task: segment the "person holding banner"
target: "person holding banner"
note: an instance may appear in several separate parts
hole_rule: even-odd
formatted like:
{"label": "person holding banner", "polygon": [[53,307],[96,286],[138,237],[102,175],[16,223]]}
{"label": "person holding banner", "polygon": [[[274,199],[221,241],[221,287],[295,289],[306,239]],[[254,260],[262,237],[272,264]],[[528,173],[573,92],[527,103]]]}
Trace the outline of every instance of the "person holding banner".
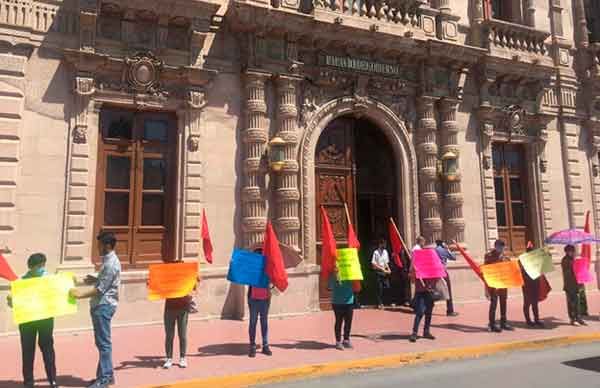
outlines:
{"label": "person holding banner", "polygon": [[[543,327],[544,325],[540,319],[539,314],[540,288],[541,276],[535,279],[531,278],[521,263],[520,266],[524,282],[522,289],[523,295],[523,311],[527,326],[532,327]],[[534,250],[533,245],[528,245],[525,252],[530,252]],[[533,313],[534,321],[531,320],[530,309]]]}
{"label": "person holding banner", "polygon": [[390,280],[391,270],[389,264],[390,262],[388,253],[385,248],[386,244],[386,240],[384,238],[380,238],[378,248],[373,252],[371,264],[372,267],[375,272],[377,281],[377,291],[378,309],[384,309],[384,298],[385,290],[390,288]]}
{"label": "person holding banner", "polygon": [[419,328],[421,320],[425,317],[423,333],[423,338],[433,340],[436,338],[431,334],[430,329],[434,305],[434,301],[432,293],[433,288],[437,279],[420,279],[416,277],[414,266],[411,266],[410,276],[415,285],[415,295],[413,305],[415,316],[413,324],[413,331],[408,340],[413,343],[417,341]]}
{"label": "person holding banner", "polygon": [[580,302],[581,295],[580,291],[582,287],[577,281],[573,267],[575,256],[575,247],[572,245],[566,245],[564,249],[565,255],[562,260],[561,263],[563,275],[564,286],[563,288],[566,294],[568,313],[571,325],[575,326],[586,325],[585,321],[581,318],[581,300]]}
{"label": "person holding banner", "polygon": [[[489,318],[489,331],[498,333],[503,330],[510,331],[515,330],[507,323],[507,300],[508,292],[506,288],[498,289],[487,287],[487,291],[490,297]],[[484,264],[494,264],[506,261],[510,261],[510,259],[504,255],[505,245],[504,240],[496,240],[494,244],[494,248],[484,256]],[[500,302],[500,315],[501,313],[500,327],[496,323],[496,313],[498,302]]]}
{"label": "person holding banner", "polygon": [[97,236],[99,253],[102,257],[102,265],[97,276],[88,275],[85,279],[86,283],[95,285],[92,289],[83,290],[74,288],[70,292],[71,296],[77,299],[91,298],[90,303],[91,316],[94,330],[95,343],[99,353],[99,359],[96,374],[96,378],[87,388],[104,388],[115,383],[112,359],[111,322],[118,306],[121,269],[120,261],[115,251],[117,241],[115,235],[110,232],[102,232]]}
{"label": "person holding banner", "polygon": [[[354,302],[354,294],[352,285],[352,281],[345,281],[339,280],[338,269],[337,264],[334,268],[334,272],[329,279],[328,288],[332,293],[332,307],[335,317],[334,331],[336,343],[335,347],[339,350],[349,349],[353,348],[350,339],[353,318]],[[342,339],[342,325],[343,327],[343,342]]]}
{"label": "person holding banner", "polygon": [[[53,335],[54,319],[50,318],[20,324],[19,328],[22,356],[22,370],[24,382],[24,387],[34,387],[34,367],[36,340],[37,339],[43,358],[48,383],[51,388],[58,388],[56,380],[55,349],[54,351]],[[47,274],[45,267],[47,259],[43,253],[36,253],[29,257],[27,263],[29,270],[21,279],[28,279],[46,276]],[[9,294],[7,297],[8,306],[12,308],[12,298]]]}
{"label": "person holding banner", "polygon": [[[272,356],[272,352],[269,345],[268,336],[268,316],[270,305],[271,292],[269,288],[265,288],[249,286],[247,295],[249,311],[250,315],[249,320],[249,337],[250,345],[248,357],[252,358],[256,357],[256,352],[257,348],[256,341],[256,333],[258,321],[260,317],[261,334],[263,344],[262,349],[262,353],[268,356]],[[264,251],[260,248],[256,248],[253,252],[262,255]]]}

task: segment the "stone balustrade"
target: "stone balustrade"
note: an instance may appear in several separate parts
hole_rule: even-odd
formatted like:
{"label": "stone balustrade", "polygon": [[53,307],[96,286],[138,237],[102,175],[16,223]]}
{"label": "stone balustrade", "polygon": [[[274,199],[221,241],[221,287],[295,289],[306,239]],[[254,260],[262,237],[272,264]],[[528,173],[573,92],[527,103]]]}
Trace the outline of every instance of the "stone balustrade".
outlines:
{"label": "stone balustrade", "polygon": [[421,27],[421,23],[420,10],[422,6],[428,4],[428,0],[314,0],[313,5],[315,9],[327,10],[344,15],[356,16],[396,24],[401,24],[406,26]]}
{"label": "stone balustrade", "polygon": [[549,51],[546,45],[546,39],[550,36],[550,32],[540,31],[534,28],[522,25],[494,19],[486,20],[483,24],[487,34],[487,41],[490,49],[507,49],[517,55],[521,53],[535,54],[545,56],[549,56]]}
{"label": "stone balustrade", "polygon": [[68,2],[67,6],[61,2],[53,1],[11,0],[0,0],[0,25],[8,25],[22,28],[41,33],[54,32],[73,34],[78,31],[78,27],[79,17],[75,6],[72,2]]}

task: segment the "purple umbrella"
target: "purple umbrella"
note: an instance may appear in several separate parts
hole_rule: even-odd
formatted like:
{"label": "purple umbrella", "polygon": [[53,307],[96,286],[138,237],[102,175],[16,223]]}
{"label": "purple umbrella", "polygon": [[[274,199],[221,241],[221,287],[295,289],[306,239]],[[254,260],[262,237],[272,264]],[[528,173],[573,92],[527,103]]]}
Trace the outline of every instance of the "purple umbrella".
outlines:
{"label": "purple umbrella", "polygon": [[556,232],[547,237],[545,241],[546,244],[569,245],[573,245],[596,242],[600,242],[600,239],[589,233],[588,233],[581,229],[569,229]]}

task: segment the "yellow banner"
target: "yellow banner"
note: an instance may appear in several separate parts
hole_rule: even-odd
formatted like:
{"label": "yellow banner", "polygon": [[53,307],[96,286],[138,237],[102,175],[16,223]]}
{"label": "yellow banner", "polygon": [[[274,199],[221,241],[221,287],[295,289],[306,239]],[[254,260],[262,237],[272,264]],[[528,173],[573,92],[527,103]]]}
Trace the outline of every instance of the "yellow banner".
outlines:
{"label": "yellow banner", "polygon": [[60,316],[77,313],[77,305],[75,300],[69,297],[69,290],[74,288],[74,274],[70,273],[61,273],[59,274],[46,276],[42,277],[18,280],[11,282],[11,288],[13,316],[14,322],[18,324]]}
{"label": "yellow banner", "polygon": [[363,276],[359,259],[358,252],[356,248],[346,248],[342,249],[337,249],[337,263],[339,278],[341,281],[348,280],[363,280]]}
{"label": "yellow banner", "polygon": [[521,271],[517,261],[509,261],[494,264],[482,265],[481,269],[486,283],[489,287],[501,289],[507,288],[522,287],[524,283]]}
{"label": "yellow banner", "polygon": [[523,254],[519,256],[519,260],[527,274],[533,279],[537,279],[543,274],[545,274],[554,271],[554,268],[551,255],[546,249],[540,248]]}
{"label": "yellow banner", "polygon": [[153,300],[176,298],[187,296],[192,292],[197,281],[198,273],[198,265],[195,261],[194,263],[178,263],[154,264],[149,266],[148,299]]}

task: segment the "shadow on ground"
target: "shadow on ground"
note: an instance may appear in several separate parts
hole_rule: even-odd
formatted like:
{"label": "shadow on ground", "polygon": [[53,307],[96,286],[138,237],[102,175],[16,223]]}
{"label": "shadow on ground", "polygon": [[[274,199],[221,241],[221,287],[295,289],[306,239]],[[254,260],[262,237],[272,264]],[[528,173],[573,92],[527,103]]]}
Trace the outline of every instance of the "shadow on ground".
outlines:
{"label": "shadow on ground", "polygon": [[140,368],[155,369],[161,367],[164,361],[164,357],[148,356],[135,356],[135,360],[122,362],[120,365],[113,368],[116,370],[124,370],[136,368]]}
{"label": "shadow on ground", "polygon": [[563,365],[583,370],[595,372],[600,373],[600,357],[592,357],[588,358],[570,361],[564,362],[562,363]]}
{"label": "shadow on ground", "polygon": [[[62,387],[87,387],[90,383],[89,381],[70,375],[64,375],[62,376],[57,376],[57,383]],[[0,380],[0,387],[5,388],[23,388],[23,384],[22,381],[6,380]],[[35,386],[40,388],[45,387],[49,387],[48,382],[44,379],[37,379]]]}

